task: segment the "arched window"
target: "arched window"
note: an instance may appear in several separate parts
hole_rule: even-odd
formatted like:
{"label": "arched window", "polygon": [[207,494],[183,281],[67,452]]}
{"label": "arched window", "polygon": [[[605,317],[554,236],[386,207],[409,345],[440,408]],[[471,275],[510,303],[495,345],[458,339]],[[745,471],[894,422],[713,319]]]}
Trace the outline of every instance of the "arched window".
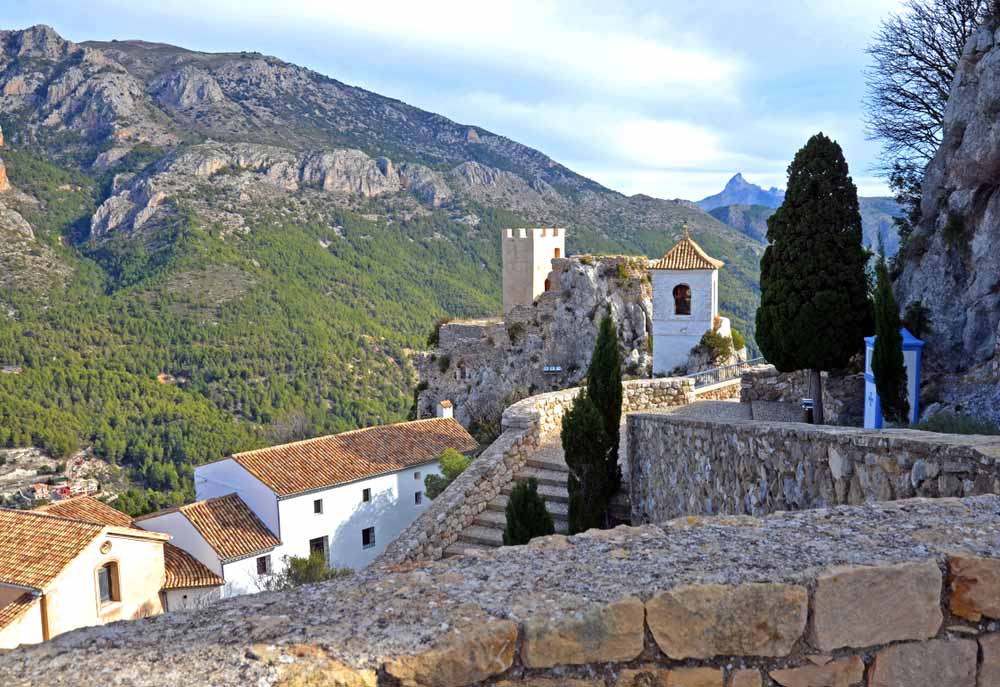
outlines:
{"label": "arched window", "polygon": [[691,291],[689,286],[685,284],[679,284],[673,288],[673,296],[675,304],[675,315],[691,315]]}
{"label": "arched window", "polygon": [[554,250],[554,258],[560,258],[561,256],[561,249],[557,247]]}
{"label": "arched window", "polygon": [[117,562],[109,562],[97,569],[97,577],[99,596],[99,600],[101,605],[117,602],[121,600],[118,566]]}

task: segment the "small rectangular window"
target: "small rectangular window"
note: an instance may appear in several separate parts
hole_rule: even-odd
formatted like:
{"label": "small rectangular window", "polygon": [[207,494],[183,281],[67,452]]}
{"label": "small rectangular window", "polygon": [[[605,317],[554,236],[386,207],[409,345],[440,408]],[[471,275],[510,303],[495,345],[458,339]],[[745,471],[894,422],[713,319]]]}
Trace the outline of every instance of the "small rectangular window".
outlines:
{"label": "small rectangular window", "polygon": [[420,480],[421,476],[421,472],[420,471],[416,471],[415,473],[414,471],[414,479],[416,480]]}
{"label": "small rectangular window", "polygon": [[419,491],[417,491],[414,495],[414,501],[416,505],[422,505],[423,493]]}
{"label": "small rectangular window", "polygon": [[363,488],[363,493],[362,498],[363,502],[370,502],[371,500],[371,489],[369,488],[365,488],[364,490]]}
{"label": "small rectangular window", "polygon": [[375,546],[375,527],[369,527],[362,530],[362,539],[363,549],[371,548]]}
{"label": "small rectangular window", "polygon": [[98,581],[100,602],[103,604],[114,602],[119,600],[118,594],[117,565],[114,563],[107,563],[98,570]]}
{"label": "small rectangular window", "polygon": [[323,514],[323,503],[322,499],[315,499],[313,502],[313,510],[314,514]]}
{"label": "small rectangular window", "polygon": [[257,574],[260,576],[270,574],[271,568],[271,559],[270,554],[256,558],[256,564]]}
{"label": "small rectangular window", "polygon": [[320,556],[325,562],[327,558],[327,537],[322,537],[311,539],[309,543],[310,557],[315,556]]}

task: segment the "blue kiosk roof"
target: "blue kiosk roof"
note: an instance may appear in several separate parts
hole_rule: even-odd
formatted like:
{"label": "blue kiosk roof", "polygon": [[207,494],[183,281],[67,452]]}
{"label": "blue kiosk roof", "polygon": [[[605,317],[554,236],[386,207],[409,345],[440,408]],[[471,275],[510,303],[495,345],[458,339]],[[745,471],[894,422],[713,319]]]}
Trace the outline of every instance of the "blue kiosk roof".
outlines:
{"label": "blue kiosk roof", "polygon": [[[900,331],[902,338],[902,346],[903,350],[911,350],[920,349],[925,346],[925,342],[917,338],[904,327]],[[870,348],[874,347],[876,336],[865,337],[866,346]]]}

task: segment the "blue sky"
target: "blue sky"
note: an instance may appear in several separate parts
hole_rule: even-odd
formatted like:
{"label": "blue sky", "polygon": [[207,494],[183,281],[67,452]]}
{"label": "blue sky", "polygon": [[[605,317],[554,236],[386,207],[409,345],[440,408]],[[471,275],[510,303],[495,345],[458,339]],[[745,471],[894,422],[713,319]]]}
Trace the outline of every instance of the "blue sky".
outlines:
{"label": "blue sky", "polygon": [[880,21],[899,8],[899,0],[808,0],[609,2],[570,1],[498,2],[390,2],[346,0],[158,0],[146,3],[116,0],[8,0],[0,5],[0,27],[14,29],[45,22],[73,41],[139,38],[208,51],[260,51],[316,70],[335,78],[509,137],[540,150],[577,171],[621,192],[696,199],[715,192],[738,170],[756,184],[783,187],[788,161],[811,134],[821,130],[840,141],[862,195],[885,194],[884,182],[871,174],[879,146],[865,138],[861,102],[864,92],[865,46]]}

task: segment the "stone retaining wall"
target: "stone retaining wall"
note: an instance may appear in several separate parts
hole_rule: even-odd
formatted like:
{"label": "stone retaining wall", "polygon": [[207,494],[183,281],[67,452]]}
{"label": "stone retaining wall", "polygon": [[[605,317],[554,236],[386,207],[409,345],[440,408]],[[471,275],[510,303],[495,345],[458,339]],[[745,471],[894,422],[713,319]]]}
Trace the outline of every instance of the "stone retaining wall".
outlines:
{"label": "stone retaining wall", "polygon": [[694,393],[697,400],[735,400],[741,397],[742,382],[740,378],[734,379],[695,389]]}
{"label": "stone retaining wall", "polygon": [[[808,377],[805,371],[779,373],[772,364],[757,365],[743,375],[739,397],[741,402],[764,401],[791,403],[798,406],[802,399],[810,396]],[[827,424],[859,427],[863,425],[864,411],[864,374],[838,375],[823,373],[824,408]]]}
{"label": "stone retaining wall", "polygon": [[43,645],[0,654],[0,675],[5,686],[118,684],[142,687],[213,685],[399,687],[775,687],[997,687],[1000,678],[1000,497],[987,496],[964,499],[915,500],[779,514],[768,517],[688,517],[663,524],[540,538],[523,547],[506,547],[436,562],[363,571],[350,578],[274,593],[236,597],[203,609],[67,633]]}
{"label": "stone retaining wall", "polygon": [[873,430],[792,423],[773,423],[720,418],[725,407],[706,404],[675,414],[633,414],[628,417],[628,459],[633,523],[656,522],[682,515],[725,513],[758,515],[778,511],[910,498],[961,496],[1000,492],[1000,437],[956,436],[909,430]]}
{"label": "stone retaining wall", "polygon": [[[390,565],[416,560],[435,560],[441,558],[444,552],[502,490],[524,465],[528,455],[545,441],[558,435],[561,430],[562,418],[581,389],[576,388],[536,395],[514,404],[503,412],[502,433],[421,515],[396,538],[376,560],[375,565]],[[623,413],[641,410],[658,409],[688,404],[695,399],[693,380],[681,378],[662,378],[646,380],[630,380],[623,383]]]}

